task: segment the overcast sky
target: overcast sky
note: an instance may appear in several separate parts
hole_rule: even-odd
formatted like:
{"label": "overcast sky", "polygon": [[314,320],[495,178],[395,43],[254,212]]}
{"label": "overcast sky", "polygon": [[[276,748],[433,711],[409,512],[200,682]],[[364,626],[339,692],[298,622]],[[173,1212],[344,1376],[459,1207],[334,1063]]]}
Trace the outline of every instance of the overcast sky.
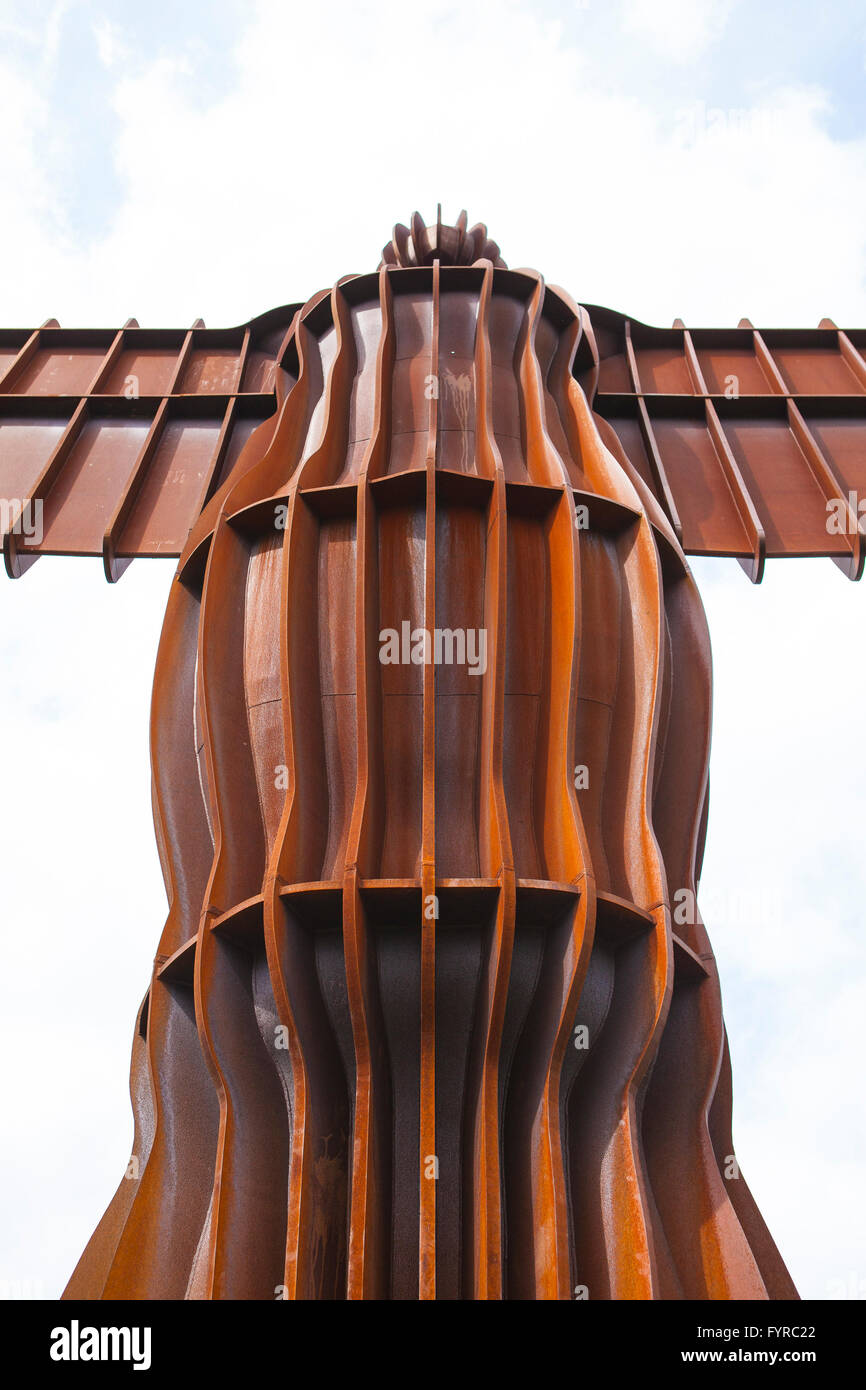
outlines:
{"label": "overcast sky", "polygon": [[[815,325],[824,314],[846,326],[866,326],[866,15],[857,0],[637,0],[351,3],[0,2],[0,321],[27,328],[55,315],[63,326],[116,326],[133,314],[143,326],[233,325],[278,304],[302,300],[347,272],[373,269],[394,222],[420,210],[485,220],[511,266],[532,265],[585,303],[606,304],[650,323]],[[829,561],[772,562],[757,589],[734,562],[694,562],[714,638],[715,712],[709,840],[700,902],[719,961],[734,1066],[735,1142],[740,1163],[804,1297],[866,1297],[862,1027],[866,997],[863,692],[866,687],[866,586],[850,584]],[[0,578],[2,793],[0,800],[0,1060],[4,1131],[0,1156],[0,1294],[58,1295],[127,1165],[132,1129],[127,1083],[132,1030],[166,912],[149,804],[148,723],[150,682],[172,563],[140,562],[109,588],[99,561],[41,560],[19,583]]]}

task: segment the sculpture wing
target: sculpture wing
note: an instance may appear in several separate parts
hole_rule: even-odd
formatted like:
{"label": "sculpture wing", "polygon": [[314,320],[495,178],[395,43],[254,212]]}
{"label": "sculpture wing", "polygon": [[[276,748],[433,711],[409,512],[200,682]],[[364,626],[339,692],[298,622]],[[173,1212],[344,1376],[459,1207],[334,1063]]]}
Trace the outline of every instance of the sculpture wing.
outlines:
{"label": "sculpture wing", "polygon": [[199,319],[189,331],[143,329],[132,319],[118,331],[61,329],[53,319],[35,331],[7,330],[0,333],[0,527],[7,573],[16,578],[42,554],[103,556],[108,579],[115,580],[135,557],[179,556],[194,520],[228,474],[251,432],[275,410],[275,365],[298,305],[289,305],[230,329],[207,329]]}
{"label": "sculpture wing", "polygon": [[588,307],[598,351],[593,368],[583,367],[595,410],[612,427],[629,457],[661,502],[687,554],[735,556],[757,582],[767,557],[829,556],[854,580],[863,573],[865,538],[858,527],[858,504],[866,514],[866,330],[840,330],[826,318],[817,329],[757,330],[745,319],[736,328],[688,330],[679,320],[669,329],[650,327],[607,309]]}

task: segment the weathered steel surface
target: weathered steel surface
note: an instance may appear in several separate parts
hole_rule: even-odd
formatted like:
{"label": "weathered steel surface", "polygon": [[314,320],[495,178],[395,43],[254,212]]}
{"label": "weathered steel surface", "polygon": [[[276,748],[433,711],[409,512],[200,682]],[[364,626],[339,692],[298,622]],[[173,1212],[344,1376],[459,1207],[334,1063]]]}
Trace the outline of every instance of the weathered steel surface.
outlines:
{"label": "weathered steel surface", "polygon": [[[660,504],[686,554],[735,556],[756,582],[768,557],[829,556],[852,578],[860,578],[866,554],[852,497],[866,499],[866,330],[840,330],[827,319],[816,329],[757,330],[744,319],[738,328],[689,330],[679,321],[670,329],[650,327],[605,308],[583,309],[586,330],[573,367],[590,405],[610,424],[647,487]],[[41,554],[103,555],[107,577],[114,581],[136,556],[180,556],[192,525],[232,471],[249,436],[275,410],[275,373],[289,349],[291,323],[298,304],[271,311],[235,329],[207,330],[199,320],[190,331],[142,329],[132,319],[120,330],[63,330],[53,320],[37,330],[0,330],[0,497],[44,502],[44,532],[32,541],[0,517],[6,572],[16,578]],[[482,257],[504,271],[499,249],[482,227],[425,226],[417,214],[411,228],[398,227],[382,259],[396,274],[427,264],[468,265]],[[846,524],[828,526],[828,504],[844,513]]]}
{"label": "weathered steel surface", "polygon": [[531,271],[507,271],[495,246],[462,225],[399,232],[378,273],[345,279],[298,312],[275,369],[276,411],[252,431],[185,542],[158,652],[152,720],[155,819],[171,907],[136,1031],[132,1075],[136,1158],[71,1278],[68,1298],[572,1298],[579,1286],[595,1299],[797,1297],[733,1156],[729,1068],[715,962],[701,918],[673,924],[674,895],[696,887],[706,825],[711,673],[704,612],[675,530],[645,476],[646,454],[630,459],[612,425],[587,402],[600,363],[588,315]]}
{"label": "weathered steel surface", "polygon": [[252,431],[273,413],[275,364],[298,304],[269,312],[236,329],[209,330],[198,320],[189,331],[140,329],[133,319],[117,332],[63,330],[53,321],[34,331],[0,331],[0,498],[42,502],[42,533],[31,541],[7,508],[0,521],[7,574],[17,578],[40,554],[103,555],[107,578],[116,580],[135,556],[179,556],[195,518],[232,470]]}
{"label": "weathered steel surface", "polygon": [[[604,309],[589,309],[600,352],[595,408],[614,428],[635,467],[661,503],[687,555],[736,555],[752,578],[759,582],[766,558],[829,555],[850,578],[859,579],[863,573],[866,521],[858,525],[857,502],[866,500],[866,331],[842,331],[825,319],[817,330],[757,330],[745,319],[737,329],[688,330],[678,320],[672,329],[652,328]],[[584,385],[591,387],[597,380],[589,373]]]}

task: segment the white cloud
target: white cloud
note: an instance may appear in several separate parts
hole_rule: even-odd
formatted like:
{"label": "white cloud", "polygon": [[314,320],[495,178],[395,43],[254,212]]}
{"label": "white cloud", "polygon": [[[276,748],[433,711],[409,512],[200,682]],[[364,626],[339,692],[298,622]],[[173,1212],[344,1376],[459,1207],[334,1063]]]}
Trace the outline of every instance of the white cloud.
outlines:
{"label": "white cloud", "polygon": [[[667,104],[663,86],[650,104],[632,97],[627,63],[612,72],[583,31],[542,23],[518,0],[455,9],[438,0],[417,6],[291,8],[259,0],[234,53],[236,80],[212,101],[203,99],[191,53],[119,67],[111,112],[107,112],[112,166],[124,192],[107,227],[90,244],[73,247],[58,241],[63,209],[49,208],[48,219],[25,198],[0,233],[0,253],[21,268],[6,292],[6,313],[30,322],[56,312],[63,323],[120,320],[134,312],[142,322],[238,322],[278,301],[304,298],[348,269],[372,267],[394,221],[441,199],[447,214],[466,204],[472,217],[484,217],[511,264],[534,264],[586,301],[614,304],[647,321],[734,322],[744,313],[764,322],[815,322],[827,312],[843,321],[866,313],[863,258],[866,221],[866,141],[834,142],[825,131],[826,97],[794,86],[766,91],[753,110],[719,109],[705,99]],[[45,172],[49,128],[25,108],[15,123]]]}
{"label": "white cloud", "polygon": [[[864,631],[864,593],[826,560],[771,562],[762,586],[753,589],[739,572],[729,576],[722,561],[693,561],[711,626],[714,672],[714,720],[709,829],[700,902],[718,961],[733,1062],[736,1147],[745,1175],[804,1297],[836,1297],[852,1271],[866,1281],[862,1255],[866,1229],[850,1196],[862,1179],[855,1176],[866,1140],[859,1074],[866,961],[859,906],[866,895],[866,868],[862,848],[862,691],[866,675],[866,647],[853,636]],[[756,910],[729,920],[704,908],[715,900],[723,903],[732,890]],[[769,917],[760,910],[768,896],[779,908]]]}
{"label": "white cloud", "polygon": [[130,49],[123,40],[120,26],[106,18],[102,17],[93,23],[93,32],[97,47],[97,51],[100,62],[107,68],[113,68],[130,56]]}
{"label": "white cloud", "polygon": [[690,63],[702,57],[724,31],[737,0],[622,0],[622,21],[625,32],[644,40],[657,55],[680,64]]}

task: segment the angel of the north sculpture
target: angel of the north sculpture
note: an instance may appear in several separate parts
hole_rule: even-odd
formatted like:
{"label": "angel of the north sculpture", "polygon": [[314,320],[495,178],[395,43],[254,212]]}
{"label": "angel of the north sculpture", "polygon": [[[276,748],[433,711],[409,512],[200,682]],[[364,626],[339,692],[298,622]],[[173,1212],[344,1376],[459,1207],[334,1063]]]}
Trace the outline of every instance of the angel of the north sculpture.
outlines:
{"label": "angel of the north sculpture", "polygon": [[828,556],[853,580],[865,564],[858,497],[866,498],[866,331],[808,330],[652,328],[604,308],[580,306],[533,270],[509,270],[483,226],[426,224],[418,214],[385,247],[379,268],[232,329],[68,331],[53,323],[0,336],[0,470],[5,568],[16,578],[42,555],[101,555],[110,581],[138,556],[179,556],[156,661],[151,732],[156,832],[170,905],[132,1047],[133,1158],[68,1284],[66,1297],[93,1299],[793,1299],[797,1292],[733,1156],[730,1069],[715,961],[695,900],[707,822],[712,669],[705,615],[686,555],[734,556],[758,583],[767,557]]}

